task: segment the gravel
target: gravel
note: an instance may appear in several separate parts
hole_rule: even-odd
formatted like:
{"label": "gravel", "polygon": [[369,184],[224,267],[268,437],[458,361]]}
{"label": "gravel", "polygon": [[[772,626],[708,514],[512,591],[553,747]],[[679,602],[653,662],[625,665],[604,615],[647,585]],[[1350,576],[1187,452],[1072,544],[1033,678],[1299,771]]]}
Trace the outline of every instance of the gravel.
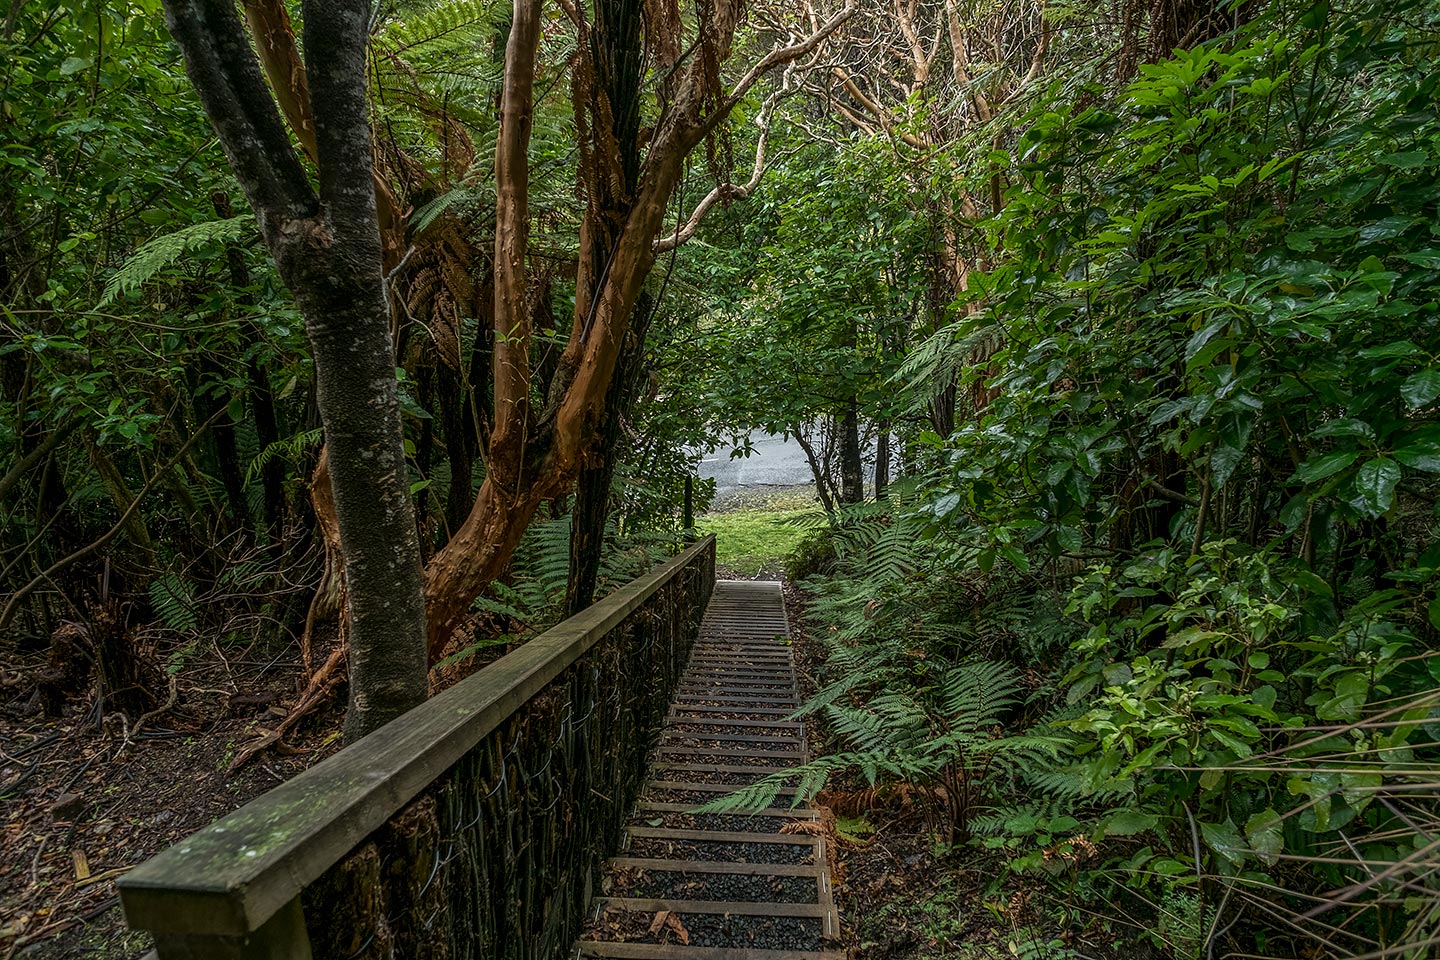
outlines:
{"label": "gravel", "polygon": [[723,862],[805,864],[814,863],[814,846],[810,844],[764,843],[674,840],[664,838],[634,837],[626,853],[630,856],[664,859],[703,860]]}
{"label": "gravel", "polygon": [[[678,919],[687,932],[690,946],[799,950],[819,950],[824,948],[819,918],[779,918],[681,913]],[[676,931],[663,927],[654,933],[649,932],[653,914],[608,910],[601,915],[597,930],[593,929],[590,939],[638,943],[679,943],[680,939]]]}
{"label": "gravel", "polygon": [[816,903],[819,894],[815,877],[782,877],[758,875],[695,873],[631,869],[613,876],[609,896],[645,898],[703,900],[736,902]]}

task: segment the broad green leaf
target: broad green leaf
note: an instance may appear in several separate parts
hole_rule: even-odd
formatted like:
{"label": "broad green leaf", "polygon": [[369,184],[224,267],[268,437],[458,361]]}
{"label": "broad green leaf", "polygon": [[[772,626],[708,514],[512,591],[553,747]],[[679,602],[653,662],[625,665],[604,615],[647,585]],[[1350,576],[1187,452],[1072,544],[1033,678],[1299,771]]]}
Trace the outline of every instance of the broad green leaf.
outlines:
{"label": "broad green leaf", "polygon": [[1248,850],[1247,846],[1238,829],[1229,818],[1220,823],[1200,823],[1200,829],[1206,843],[1213,851],[1237,867],[1244,864]]}
{"label": "broad green leaf", "polygon": [[1131,836],[1154,828],[1159,822],[1159,817],[1152,813],[1136,810],[1122,810],[1112,815],[1104,821],[1102,828],[1103,834],[1109,836]]}
{"label": "broad green leaf", "polygon": [[1394,501],[1394,491],[1401,477],[1400,465],[1394,460],[1386,458],[1376,458],[1365,463],[1357,471],[1353,482],[1356,496],[1351,502],[1354,506],[1371,516],[1380,516],[1389,510]]}
{"label": "broad green leaf", "polygon": [[1303,482],[1310,483],[1328,478],[1350,466],[1360,455],[1355,451],[1336,451],[1303,463],[1296,472],[1296,478]]}
{"label": "broad green leaf", "polygon": [[1431,404],[1440,394],[1440,370],[1428,369],[1415,372],[1402,383],[1400,390],[1402,396],[1412,408],[1419,408]]}
{"label": "broad green leaf", "polygon": [[1396,460],[1414,469],[1429,472],[1440,472],[1440,441],[1421,439],[1395,450],[1394,455]]}
{"label": "broad green leaf", "polygon": [[1283,848],[1283,818],[1272,808],[1268,808],[1251,816],[1245,825],[1245,834],[1250,844],[1250,848],[1268,865],[1275,865]]}

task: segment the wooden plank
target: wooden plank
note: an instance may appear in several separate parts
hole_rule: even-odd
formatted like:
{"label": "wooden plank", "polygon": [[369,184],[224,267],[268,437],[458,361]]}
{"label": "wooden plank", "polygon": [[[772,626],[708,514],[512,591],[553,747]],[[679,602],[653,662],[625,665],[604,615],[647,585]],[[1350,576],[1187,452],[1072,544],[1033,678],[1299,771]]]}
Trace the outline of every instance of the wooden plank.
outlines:
{"label": "wooden plank", "polygon": [[708,831],[630,826],[625,829],[633,838],[664,839],[689,842],[739,843],[758,843],[818,847],[819,838],[797,834],[759,833],[732,831]]}
{"label": "wooden plank", "polygon": [[661,911],[668,911],[679,914],[714,914],[736,916],[748,916],[822,919],[827,908],[821,904],[756,902],[752,901],[724,901],[678,900],[654,898],[597,897],[601,909],[615,909],[633,912],[655,913]]}
{"label": "wooden plank", "polygon": [[743,695],[719,696],[708,696],[691,694],[677,695],[672,702],[673,710],[710,709],[714,708],[725,709],[746,705],[773,707],[790,707],[798,703],[798,699],[794,697],[752,697]]}
{"label": "wooden plank", "polygon": [[697,733],[687,733],[684,729],[661,734],[660,741],[662,749],[666,740],[713,740],[719,743],[789,743],[798,744],[802,742],[800,737],[757,737],[751,734]]}
{"label": "wooden plank", "polygon": [[790,717],[800,708],[797,703],[777,701],[770,699],[744,700],[717,698],[700,698],[701,702],[689,700],[672,702],[670,716],[676,716],[700,713],[711,715],[719,714],[752,713],[761,710],[783,717]]}
{"label": "wooden plank", "polygon": [[668,872],[757,876],[816,877],[824,867],[819,864],[776,864],[658,859],[623,856],[609,859],[609,864],[614,867]]}
{"label": "wooden plank", "polygon": [[[646,784],[646,791],[684,791],[726,793],[732,793],[744,788],[749,784],[715,784],[680,781],[650,780]],[[786,796],[794,795],[796,787],[782,787],[777,791],[777,795]]]}
{"label": "wooden plank", "polygon": [[601,941],[581,941],[578,945],[580,955],[608,960],[848,960],[844,951],[805,951],[726,947],[698,947],[681,945],[632,943]]}
{"label": "wooden plank", "polygon": [[[779,808],[767,808],[759,810],[749,810],[735,811],[723,814],[707,814],[726,816],[766,816],[808,820],[818,820],[818,815],[815,810],[806,808],[791,809]],[[697,805],[690,803],[668,803],[641,800],[637,805],[637,810],[651,812],[691,813]]]}
{"label": "wooden plank", "polygon": [[117,881],[128,925],[164,934],[249,935],[427,787],[513,713],[663,587],[714,546],[713,534],[583,611],[371,734],[135,868]]}
{"label": "wooden plank", "polygon": [[658,749],[659,753],[668,754],[698,756],[719,756],[730,757],[738,755],[743,755],[749,757],[761,757],[769,759],[803,759],[803,753],[799,751],[742,750],[737,752],[734,748],[702,748],[678,746],[666,746],[662,744]]}
{"label": "wooden plank", "polygon": [[706,727],[725,726],[743,728],[768,728],[778,730],[803,730],[804,724],[800,722],[719,718],[712,720],[670,716],[665,719],[666,726],[702,726]]}
{"label": "wooden plank", "polygon": [[651,765],[651,770],[701,771],[723,773],[757,773],[764,774],[780,772],[780,768],[761,766],[694,763],[659,762]]}

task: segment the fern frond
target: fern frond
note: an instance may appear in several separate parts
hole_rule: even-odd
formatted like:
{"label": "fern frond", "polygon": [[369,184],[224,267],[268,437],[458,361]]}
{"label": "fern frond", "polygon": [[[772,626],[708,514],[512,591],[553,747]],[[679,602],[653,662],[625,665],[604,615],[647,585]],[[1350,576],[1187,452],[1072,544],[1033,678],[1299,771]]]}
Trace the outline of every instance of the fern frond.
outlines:
{"label": "fern frond", "polygon": [[305,449],[319,444],[323,439],[323,428],[317,428],[299,432],[291,436],[268,444],[246,467],[245,484],[251,484],[267,464],[277,458],[293,462],[298,460],[300,455]]}
{"label": "fern frond", "polygon": [[176,633],[185,634],[194,632],[198,626],[199,616],[193,587],[188,580],[172,571],[152,581],[148,588],[151,604],[156,614],[165,626]]}
{"label": "fern frond", "polygon": [[488,0],[449,0],[422,11],[407,12],[403,18],[395,18],[382,25],[375,34],[371,43],[377,48],[395,56],[419,47],[444,41],[458,43],[473,39],[475,33],[493,31],[498,23],[498,6]]}
{"label": "fern frond", "polygon": [[140,246],[107,281],[98,307],[107,306],[118,297],[137,290],[162,270],[171,265],[187,254],[212,244],[237,242],[256,230],[254,217],[248,214],[222,220],[202,222],[155,238]]}

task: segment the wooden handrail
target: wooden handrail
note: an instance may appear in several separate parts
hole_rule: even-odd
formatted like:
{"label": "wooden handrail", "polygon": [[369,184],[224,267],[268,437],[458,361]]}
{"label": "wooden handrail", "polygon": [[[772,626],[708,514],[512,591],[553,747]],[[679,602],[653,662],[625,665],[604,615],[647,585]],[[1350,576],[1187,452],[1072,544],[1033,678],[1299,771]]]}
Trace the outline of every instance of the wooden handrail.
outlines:
{"label": "wooden handrail", "polygon": [[[117,881],[128,925],[176,940],[223,937],[251,941],[275,927],[302,924],[298,898],[302,891],[420,794],[496,728],[701,555],[714,549],[712,535],[383,727],[137,867]],[[236,957],[253,955],[237,943]],[[282,951],[264,955],[290,956]]]}

